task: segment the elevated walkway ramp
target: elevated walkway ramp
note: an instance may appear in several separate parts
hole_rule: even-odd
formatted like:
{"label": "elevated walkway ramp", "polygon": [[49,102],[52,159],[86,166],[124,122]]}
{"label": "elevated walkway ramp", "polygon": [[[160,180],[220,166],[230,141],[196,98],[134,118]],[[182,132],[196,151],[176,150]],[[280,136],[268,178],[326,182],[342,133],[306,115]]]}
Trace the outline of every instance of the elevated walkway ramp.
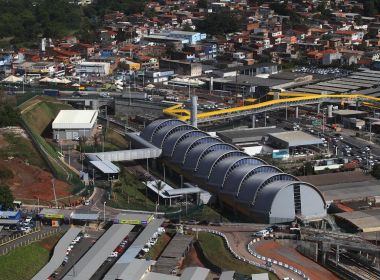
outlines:
{"label": "elevated walkway ramp", "polygon": [[126,137],[131,141],[136,144],[139,148],[135,149],[105,152],[93,153],[86,153],[86,156],[92,161],[104,161],[108,162],[129,161],[153,158],[157,158],[161,156],[162,150],[158,148],[139,136],[139,133],[126,133]]}

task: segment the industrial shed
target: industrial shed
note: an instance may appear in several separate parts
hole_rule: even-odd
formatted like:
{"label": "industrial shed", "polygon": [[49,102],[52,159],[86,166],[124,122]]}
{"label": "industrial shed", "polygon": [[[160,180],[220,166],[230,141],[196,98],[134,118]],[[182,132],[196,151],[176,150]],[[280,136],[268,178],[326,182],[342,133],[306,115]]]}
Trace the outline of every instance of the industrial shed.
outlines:
{"label": "industrial shed", "polygon": [[178,120],[166,119],[159,119],[151,123],[141,132],[140,136],[151,143],[155,143],[162,151],[162,159],[166,165],[172,168],[175,172],[179,173],[217,196],[222,204],[236,212],[244,214],[258,222],[269,223],[277,223],[293,221],[295,217],[310,218],[323,217],[326,213],[326,203],[320,191],[311,184],[302,182],[295,177],[285,173],[273,166],[269,165],[261,159],[251,157],[232,145],[210,136],[196,128]]}
{"label": "industrial shed", "polygon": [[84,137],[88,138],[91,136],[92,132],[96,125],[97,121],[98,111],[96,110],[61,110],[57,116],[54,120],[52,124],[53,134],[53,138],[58,141],[59,140],[75,140],[80,137]]}

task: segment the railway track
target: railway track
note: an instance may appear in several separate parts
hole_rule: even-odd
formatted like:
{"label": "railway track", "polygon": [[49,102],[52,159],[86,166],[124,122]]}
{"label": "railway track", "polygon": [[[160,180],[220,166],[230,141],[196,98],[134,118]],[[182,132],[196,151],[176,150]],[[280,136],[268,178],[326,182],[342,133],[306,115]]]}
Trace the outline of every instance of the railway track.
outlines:
{"label": "railway track", "polygon": [[[345,270],[344,274],[347,275],[351,280],[353,276],[355,278],[353,279],[362,280],[375,280],[380,279],[380,272],[376,271],[370,267],[361,263],[347,253],[343,252],[339,254],[339,263],[338,263],[341,270]],[[330,261],[333,263],[336,261],[331,258],[330,257]],[[336,251],[334,248],[333,250],[332,250],[335,255]]]}

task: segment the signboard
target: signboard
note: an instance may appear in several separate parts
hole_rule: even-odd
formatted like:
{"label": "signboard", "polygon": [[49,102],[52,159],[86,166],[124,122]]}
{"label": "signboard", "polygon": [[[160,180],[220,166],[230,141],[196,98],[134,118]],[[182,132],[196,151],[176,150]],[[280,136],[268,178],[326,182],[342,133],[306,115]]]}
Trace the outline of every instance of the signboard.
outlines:
{"label": "signboard", "polygon": [[289,158],[289,151],[288,149],[284,149],[282,150],[273,150],[272,154],[272,158],[275,159],[284,159]]}
{"label": "signboard", "polygon": [[45,213],[44,218],[57,219],[64,219],[64,215],[62,214],[46,214]]}
{"label": "signboard", "polygon": [[119,222],[120,224],[124,224],[139,225],[143,223],[139,220],[120,220]]}

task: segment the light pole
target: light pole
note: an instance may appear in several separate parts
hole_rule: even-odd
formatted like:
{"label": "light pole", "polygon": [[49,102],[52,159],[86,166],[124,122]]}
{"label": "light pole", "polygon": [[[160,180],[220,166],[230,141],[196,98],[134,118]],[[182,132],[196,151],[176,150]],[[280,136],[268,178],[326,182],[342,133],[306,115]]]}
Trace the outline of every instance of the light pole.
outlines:
{"label": "light pole", "polygon": [[105,224],[105,209],[106,201],[104,201],[103,204],[103,221]]}
{"label": "light pole", "polygon": [[51,180],[53,191],[54,197],[56,208],[58,208],[57,197],[56,198],[55,183],[55,178],[52,178]]}

